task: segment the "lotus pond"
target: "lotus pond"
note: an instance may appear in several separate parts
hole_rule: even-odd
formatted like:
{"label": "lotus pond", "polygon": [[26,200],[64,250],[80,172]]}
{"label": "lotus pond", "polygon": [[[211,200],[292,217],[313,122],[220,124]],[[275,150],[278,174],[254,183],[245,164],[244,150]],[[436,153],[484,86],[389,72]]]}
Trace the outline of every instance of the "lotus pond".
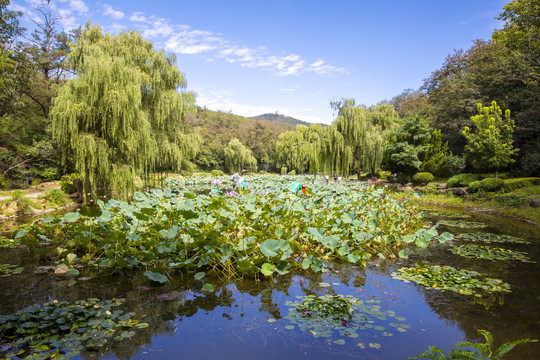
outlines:
{"label": "lotus pond", "polygon": [[[460,340],[479,341],[478,328],[491,331],[497,344],[521,338],[540,338],[539,239],[537,227],[507,219],[444,209],[420,209],[411,201],[396,202],[388,192],[359,183],[326,185],[311,178],[262,176],[249,178],[247,188],[232,193],[229,179],[196,178],[167,180],[165,189],[137,194],[133,202],[99,202],[99,208],[39,218],[0,241],[0,357],[41,359],[58,358],[206,359],[217,356],[223,358],[343,359],[404,359],[423,353],[431,344],[447,351]],[[518,346],[504,359],[533,359],[540,351],[538,342]],[[306,184],[308,195],[290,191],[293,182]]]}

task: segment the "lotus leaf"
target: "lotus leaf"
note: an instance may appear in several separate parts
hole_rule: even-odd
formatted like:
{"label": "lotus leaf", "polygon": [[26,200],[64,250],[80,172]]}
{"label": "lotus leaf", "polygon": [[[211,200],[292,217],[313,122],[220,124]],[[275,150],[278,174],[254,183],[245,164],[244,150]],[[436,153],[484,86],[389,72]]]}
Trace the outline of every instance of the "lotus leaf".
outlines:
{"label": "lotus leaf", "polygon": [[475,245],[461,245],[454,248],[447,249],[455,254],[465,257],[470,258],[477,258],[491,260],[495,261],[498,260],[517,260],[523,262],[530,263],[535,262],[530,260],[526,253],[519,251],[487,246]]}

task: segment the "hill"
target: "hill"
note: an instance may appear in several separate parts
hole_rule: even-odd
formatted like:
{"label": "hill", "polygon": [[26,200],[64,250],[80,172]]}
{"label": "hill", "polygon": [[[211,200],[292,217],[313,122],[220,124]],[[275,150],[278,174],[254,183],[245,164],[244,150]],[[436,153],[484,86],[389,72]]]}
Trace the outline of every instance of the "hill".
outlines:
{"label": "hill", "polygon": [[310,123],[299,120],[291,117],[276,113],[269,113],[265,114],[259,115],[250,118],[252,119],[261,120],[266,120],[277,123],[282,126],[287,127],[295,128],[299,125],[304,125],[309,127]]}

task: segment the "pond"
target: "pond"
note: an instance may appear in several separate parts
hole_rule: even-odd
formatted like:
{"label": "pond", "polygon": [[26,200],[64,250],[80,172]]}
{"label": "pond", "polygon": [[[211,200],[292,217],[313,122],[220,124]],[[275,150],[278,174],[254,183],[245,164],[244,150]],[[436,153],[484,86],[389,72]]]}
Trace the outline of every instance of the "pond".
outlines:
{"label": "pond", "polygon": [[[335,264],[330,273],[294,272],[259,281],[252,277],[236,280],[223,281],[208,274],[205,281],[214,284],[214,291],[203,290],[204,281],[195,280],[192,274],[176,275],[165,284],[152,283],[141,271],[130,271],[129,276],[86,273],[84,277],[68,277],[56,275],[50,271],[36,273],[37,268],[49,265],[24,248],[0,248],[0,264],[12,264],[25,268],[21,273],[0,278],[0,315],[14,313],[24,308],[57,300],[71,302],[92,298],[105,299],[125,298],[121,308],[126,313],[132,312],[131,318],[149,325],[127,334],[125,339],[111,339],[104,345],[86,349],[75,358],[188,359],[207,359],[215,357],[230,359],[256,358],[261,359],[339,359],[348,358],[371,359],[402,359],[418,355],[434,344],[447,352],[458,341],[480,341],[477,329],[488,330],[494,335],[495,345],[521,338],[540,338],[540,279],[538,227],[503,218],[440,208],[427,208],[429,221],[442,223],[438,228],[455,234],[478,233],[506,234],[519,238],[517,242],[492,243],[473,241],[464,237],[442,244],[411,250],[407,259],[390,260],[380,259],[369,261],[367,267],[345,264]],[[511,285],[511,293],[498,292],[479,298],[398,280],[395,275],[399,268],[414,266],[418,261],[430,265],[450,265],[458,269],[469,269],[502,280]],[[333,326],[306,313],[305,299],[338,299],[352,299],[357,318],[340,317]],[[466,257],[448,250],[466,244],[479,244],[499,247],[524,253],[530,262],[510,259],[496,261],[474,257]],[[534,359],[540,352],[539,342],[516,346],[504,359]],[[7,351],[5,344],[1,351]]]}

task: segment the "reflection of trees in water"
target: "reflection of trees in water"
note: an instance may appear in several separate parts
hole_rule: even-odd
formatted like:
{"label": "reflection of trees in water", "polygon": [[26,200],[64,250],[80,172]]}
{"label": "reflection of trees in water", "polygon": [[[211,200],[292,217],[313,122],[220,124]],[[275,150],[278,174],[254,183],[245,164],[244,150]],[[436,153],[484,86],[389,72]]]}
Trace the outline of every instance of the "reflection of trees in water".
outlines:
{"label": "reflection of trees in water", "polygon": [[[521,338],[540,338],[540,306],[538,300],[540,296],[540,269],[538,264],[522,264],[517,262],[501,261],[492,261],[476,259],[465,259],[455,255],[452,262],[447,259],[442,263],[448,263],[455,267],[473,270],[486,274],[487,277],[498,278],[511,284],[512,293],[492,293],[479,298],[459,294],[449,291],[440,291],[432,289],[422,289],[426,302],[434,312],[462,330],[469,341],[479,341],[483,339],[476,333],[478,329],[488,330],[493,334],[495,346]],[[540,351],[540,343],[534,343],[517,346],[505,359],[534,359]]]}

